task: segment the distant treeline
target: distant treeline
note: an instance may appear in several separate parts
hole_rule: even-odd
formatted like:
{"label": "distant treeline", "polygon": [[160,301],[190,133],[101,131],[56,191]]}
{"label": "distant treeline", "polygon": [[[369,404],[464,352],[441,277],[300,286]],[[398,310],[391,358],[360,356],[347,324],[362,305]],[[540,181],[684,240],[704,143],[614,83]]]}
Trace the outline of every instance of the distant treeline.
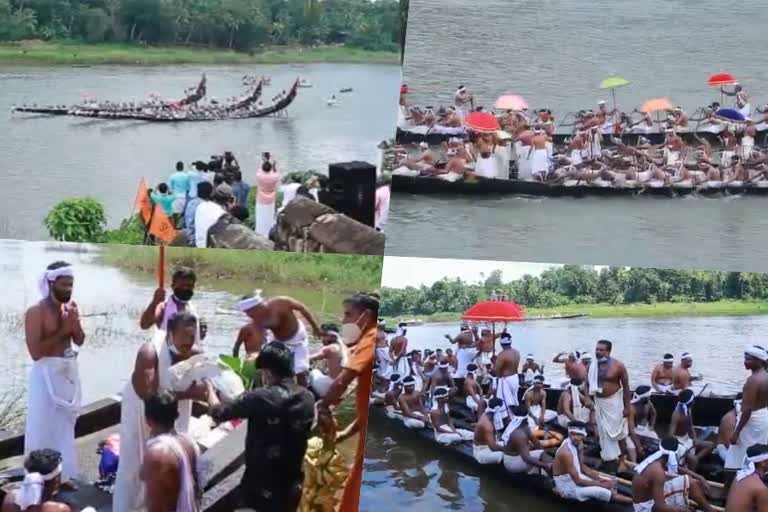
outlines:
{"label": "distant treeline", "polygon": [[396,0],[90,0],[0,0],[0,41],[16,41],[30,39],[55,40],[72,40],[93,43],[107,42],[136,44],[200,46],[246,50],[269,46],[294,45],[343,45],[371,50],[398,51],[405,17],[401,9],[407,9],[407,3]]}
{"label": "distant treeline", "polygon": [[725,272],[631,268],[603,268],[599,271],[592,267],[567,265],[560,268],[549,269],[537,277],[528,275],[504,284],[501,270],[493,271],[482,283],[470,284],[459,279],[438,281],[430,286],[410,287],[403,289],[383,288],[382,316],[429,315],[440,312],[463,312],[476,302],[488,300],[492,291],[524,306],[547,308],[576,304],[622,304],[668,302],[711,302],[725,299],[740,300],[768,299],[768,274],[737,272]]}

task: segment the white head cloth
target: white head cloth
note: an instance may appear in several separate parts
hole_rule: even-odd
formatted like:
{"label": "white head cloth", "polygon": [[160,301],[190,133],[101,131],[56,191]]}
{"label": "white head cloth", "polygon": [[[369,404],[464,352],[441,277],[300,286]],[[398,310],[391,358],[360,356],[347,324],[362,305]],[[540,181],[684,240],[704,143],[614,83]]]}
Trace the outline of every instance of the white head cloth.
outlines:
{"label": "white head cloth", "polygon": [[26,474],[22,483],[16,492],[16,503],[21,510],[25,510],[32,506],[38,505],[42,504],[42,500],[45,482],[52,480],[61,474],[62,468],[61,464],[46,476],[35,472]]}
{"label": "white head cloth", "polygon": [[53,270],[47,270],[42,273],[38,281],[38,289],[42,299],[49,297],[50,292],[50,283],[55,281],[60,277],[74,277],[73,267],[70,265]]}
{"label": "white head cloth", "polygon": [[747,457],[743,468],[737,472],[736,479],[738,481],[740,481],[754,473],[756,470],[755,464],[761,462],[768,460],[768,453],[764,453],[758,455],[754,457]]}
{"label": "white head cloth", "polygon": [[678,402],[677,407],[679,409],[687,416],[689,413],[689,405],[693,402],[695,398],[695,394],[692,394],[690,399],[686,402]]}
{"label": "white head cloth", "polygon": [[584,428],[580,427],[568,427],[568,434],[572,433],[580,435],[585,436],[587,435],[587,431]]}
{"label": "white head cloth", "polygon": [[407,329],[407,326],[399,326],[396,333],[396,336],[403,336],[405,333]]}
{"label": "white head cloth", "polygon": [[692,357],[690,353],[688,352],[683,352],[681,355],[680,359],[681,361],[686,360],[692,360]]}
{"label": "white head cloth", "polygon": [[649,456],[635,467],[636,473],[640,474],[649,466],[663,456],[668,456],[668,462],[667,469],[675,469],[674,473],[676,472],[677,464],[677,459],[676,452],[667,450],[660,446],[659,450]]}
{"label": "white head cloth", "polygon": [[632,395],[631,403],[634,404],[640,402],[640,401],[651,397],[653,392],[651,387],[647,392],[646,392],[642,394],[638,394],[637,392],[633,392],[633,397]]}
{"label": "white head cloth", "polygon": [[241,312],[245,312],[250,310],[262,303],[264,299],[261,295],[261,290],[255,290],[252,297],[241,300],[238,304],[238,307]]}
{"label": "white head cloth", "polygon": [[670,353],[669,355],[665,356],[662,360],[663,363],[674,363],[674,355],[673,357]]}
{"label": "white head cloth", "polygon": [[581,354],[580,360],[583,361],[591,361],[592,357],[590,353],[589,352],[585,352]]}
{"label": "white head cloth", "polygon": [[502,442],[505,446],[508,443],[511,436],[514,431],[527,421],[528,416],[521,417],[513,415],[509,423],[505,429],[501,437]]}
{"label": "white head cloth", "polygon": [[526,357],[526,360],[534,361],[534,355],[529,353]]}
{"label": "white head cloth", "polygon": [[755,345],[750,345],[746,347],[744,352],[745,354],[758,359],[765,362],[768,361],[768,353],[765,349]]}

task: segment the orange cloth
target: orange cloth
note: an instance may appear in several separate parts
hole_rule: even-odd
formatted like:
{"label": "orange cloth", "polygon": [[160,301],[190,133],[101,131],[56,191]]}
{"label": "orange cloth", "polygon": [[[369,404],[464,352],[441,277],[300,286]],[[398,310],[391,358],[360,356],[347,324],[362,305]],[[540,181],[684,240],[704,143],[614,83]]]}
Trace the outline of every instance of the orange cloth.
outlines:
{"label": "orange cloth", "polygon": [[338,510],[342,512],[358,512],[359,508],[360,491],[364,458],[368,416],[369,401],[372,384],[372,374],[376,341],[376,327],[374,326],[362,334],[360,341],[356,344],[345,367],[357,373],[356,405],[358,424],[358,443],[354,463],[346,483],[342,500]]}

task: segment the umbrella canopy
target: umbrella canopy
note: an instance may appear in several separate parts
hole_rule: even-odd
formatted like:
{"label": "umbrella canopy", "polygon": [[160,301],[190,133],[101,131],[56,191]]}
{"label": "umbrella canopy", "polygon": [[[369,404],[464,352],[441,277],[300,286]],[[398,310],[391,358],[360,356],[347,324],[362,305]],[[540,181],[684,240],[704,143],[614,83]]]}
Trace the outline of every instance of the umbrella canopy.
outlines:
{"label": "umbrella canopy", "polygon": [[500,126],[497,119],[493,114],[486,112],[471,112],[465,119],[465,128],[479,132],[495,132],[500,129]]}
{"label": "umbrella canopy", "polygon": [[719,86],[733,84],[737,82],[736,78],[732,75],[728,73],[718,73],[710,76],[707,82],[709,86]]}
{"label": "umbrella canopy", "polygon": [[613,89],[625,86],[630,84],[630,82],[624,78],[620,76],[613,76],[605,79],[599,85],[600,89]]}
{"label": "umbrella canopy", "polygon": [[526,100],[522,97],[518,95],[503,95],[498,98],[495,103],[495,108],[499,110],[513,110],[518,111],[523,109],[528,108],[528,104]]}
{"label": "umbrella canopy", "polygon": [[658,98],[656,99],[648,100],[640,107],[640,111],[644,113],[652,113],[667,110],[672,110],[674,107],[670,100],[666,98]]}
{"label": "umbrella canopy", "polygon": [[469,308],[462,316],[462,320],[477,322],[506,322],[525,321],[525,312],[521,306],[513,302],[505,301],[487,301],[478,303]]}
{"label": "umbrella canopy", "polygon": [[714,115],[719,119],[732,122],[744,122],[747,118],[739,111],[734,109],[728,108],[723,108],[716,111]]}

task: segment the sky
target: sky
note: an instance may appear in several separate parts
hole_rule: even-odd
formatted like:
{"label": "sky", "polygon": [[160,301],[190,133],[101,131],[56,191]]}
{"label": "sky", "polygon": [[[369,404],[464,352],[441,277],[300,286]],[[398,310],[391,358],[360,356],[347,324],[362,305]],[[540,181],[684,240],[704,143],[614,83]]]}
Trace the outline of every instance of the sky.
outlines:
{"label": "sky", "polygon": [[423,284],[428,286],[445,277],[450,279],[459,278],[467,282],[473,283],[481,280],[481,272],[487,277],[495,270],[502,270],[504,282],[508,282],[519,278],[527,274],[537,276],[549,268],[561,267],[563,265],[555,264],[516,262],[505,262],[482,260],[466,260],[423,258],[416,258],[385,256],[382,279],[382,286],[392,288],[404,288],[408,286],[418,287]]}

